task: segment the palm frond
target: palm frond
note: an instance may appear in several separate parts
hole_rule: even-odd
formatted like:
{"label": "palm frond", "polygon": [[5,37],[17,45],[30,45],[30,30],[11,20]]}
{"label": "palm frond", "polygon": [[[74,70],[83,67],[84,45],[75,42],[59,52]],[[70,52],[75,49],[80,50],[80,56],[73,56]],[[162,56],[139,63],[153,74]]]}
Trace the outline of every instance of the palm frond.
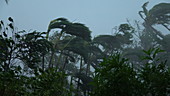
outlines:
{"label": "palm frond", "polygon": [[[61,49],[61,47],[65,49],[62,50],[69,50],[67,51],[73,52],[77,54],[82,56],[84,59],[86,63],[88,59],[88,53],[90,52],[88,47],[89,45],[89,43],[83,39],[78,37],[73,38],[71,41],[68,39],[66,39],[59,41],[59,45]],[[68,44],[67,45],[67,46],[64,45]]]}
{"label": "palm frond", "polygon": [[154,6],[154,7],[149,10],[149,14],[146,18],[146,20],[148,20],[150,24],[153,24],[151,25],[156,24],[169,24],[170,22],[170,3],[161,3]]}
{"label": "palm frond", "polygon": [[64,33],[72,35],[83,38],[84,40],[91,41],[91,32],[88,27],[87,28],[84,24],[78,23],[73,23],[68,21],[67,19],[63,18],[57,18],[59,19],[52,20],[49,25],[48,30],[47,39],[50,31],[50,30],[58,28],[62,30],[62,32],[66,32]]}

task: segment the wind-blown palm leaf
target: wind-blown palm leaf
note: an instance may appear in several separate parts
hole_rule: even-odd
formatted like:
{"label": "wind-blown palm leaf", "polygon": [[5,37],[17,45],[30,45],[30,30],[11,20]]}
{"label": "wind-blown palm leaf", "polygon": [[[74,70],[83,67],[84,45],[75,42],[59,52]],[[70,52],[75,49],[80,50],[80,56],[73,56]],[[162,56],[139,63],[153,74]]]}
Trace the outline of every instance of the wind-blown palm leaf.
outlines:
{"label": "wind-blown palm leaf", "polygon": [[91,41],[91,34],[90,36],[91,32],[88,28],[88,26],[87,28],[84,24],[76,23],[72,23],[71,25],[67,27],[66,25],[66,28],[62,31],[64,31],[68,34],[74,35],[80,37],[82,37],[84,40]]}
{"label": "wind-blown palm leaf", "polygon": [[106,49],[115,48],[113,47],[118,48],[120,47],[120,43],[116,38],[115,36],[109,35],[100,35],[96,37],[93,39],[94,44],[95,43],[100,44]]}
{"label": "wind-blown palm leaf", "polygon": [[[71,51],[74,53],[81,55],[84,59],[85,63],[89,62],[87,63],[91,64],[96,64],[100,63],[96,60],[101,59],[103,59],[105,56],[99,47],[95,46],[94,45],[89,43],[81,38],[76,37],[74,38],[70,38],[66,37],[65,39],[61,40],[60,39],[59,46],[60,51],[61,49]],[[89,54],[91,54],[90,56],[89,58]]]}
{"label": "wind-blown palm leaf", "polygon": [[105,49],[110,49],[112,50],[116,48],[117,50],[117,48],[121,48],[121,45],[125,44],[129,44],[132,43],[132,40],[129,40],[133,37],[131,33],[135,32],[134,31],[134,28],[128,24],[121,24],[119,27],[118,31],[119,32],[114,35],[115,36],[111,35],[100,35],[94,38],[93,41],[94,43],[101,44],[104,48]]}
{"label": "wind-blown palm leaf", "polygon": [[145,16],[144,18],[142,14],[144,13],[146,17],[147,16],[148,16],[149,13],[147,9],[146,8],[149,2],[145,2],[147,3],[144,3],[142,7],[143,9],[143,11],[139,11],[139,15],[140,15],[142,19],[145,19]]}
{"label": "wind-blown palm leaf", "polygon": [[62,29],[69,25],[70,23],[67,19],[63,18],[57,18],[59,19],[52,20],[49,25],[48,29],[48,33],[51,29],[57,28],[61,28]]}
{"label": "wind-blown palm leaf", "polygon": [[[139,15],[142,16],[140,17],[144,19],[146,24],[150,26],[155,24],[159,24],[163,25],[166,29],[170,30],[170,28],[168,28],[168,26],[170,23],[170,3],[160,3],[156,5],[148,11],[146,8],[148,3],[147,1],[142,7],[143,9],[143,11],[139,11]],[[142,14],[143,12],[145,16],[145,19],[144,16]]]}
{"label": "wind-blown palm leaf", "polygon": [[[148,11],[146,8],[148,3],[147,1],[142,7],[143,9],[143,11],[140,11],[139,14],[145,21],[143,24],[145,28],[146,32],[150,32],[150,33],[154,34],[154,37],[158,36],[162,38],[164,38],[164,35],[159,31],[155,29],[152,25],[159,24],[160,24],[170,31],[170,27],[169,29],[168,27],[170,23],[170,3],[161,3],[156,5]],[[146,16],[144,17],[143,15],[144,15]],[[140,14],[143,13],[144,13],[144,14]]]}
{"label": "wind-blown palm leaf", "polygon": [[128,44],[132,42],[133,41],[129,39],[132,38],[130,33],[126,33],[128,32],[124,33],[124,35],[120,34],[116,34],[115,36],[109,35],[100,35],[94,38],[93,41],[95,43],[100,44],[105,48],[103,49],[108,49],[121,48],[121,45],[124,44]]}
{"label": "wind-blown palm leaf", "polygon": [[60,40],[59,43],[59,47],[57,47],[61,50],[66,50],[71,51],[82,56],[84,59],[86,63],[88,59],[89,47],[88,49],[89,43],[81,38],[76,37],[70,40],[68,39],[64,40],[66,39],[63,40]]}
{"label": "wind-blown palm leaf", "polygon": [[62,30],[62,32],[64,32],[68,34],[83,38],[85,40],[90,41],[91,39],[91,32],[88,27],[87,28],[84,24],[78,23],[73,23],[68,21],[67,19],[63,18],[60,18],[56,19],[50,22],[48,29],[48,32],[47,39],[50,31],[50,30],[58,28]]}
{"label": "wind-blown palm leaf", "polygon": [[170,3],[161,3],[156,5],[150,10],[149,11],[149,16],[147,16],[147,18],[152,19],[153,19],[151,23],[152,24],[157,24],[155,23],[161,24],[168,23],[169,25],[170,21]]}

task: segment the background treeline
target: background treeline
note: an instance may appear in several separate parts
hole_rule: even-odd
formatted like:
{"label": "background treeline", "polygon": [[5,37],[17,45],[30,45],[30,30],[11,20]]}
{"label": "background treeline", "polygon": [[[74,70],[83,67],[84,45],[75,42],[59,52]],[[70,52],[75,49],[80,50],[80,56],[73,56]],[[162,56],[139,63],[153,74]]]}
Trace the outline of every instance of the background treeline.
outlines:
{"label": "background treeline", "polygon": [[71,22],[65,18],[58,18],[50,22],[47,32],[40,32],[34,31],[32,32],[20,31],[14,26],[15,22],[10,16],[8,19],[9,23],[5,25],[3,21],[0,22],[0,95],[3,96],[168,96],[170,93],[170,63],[169,59],[170,45],[170,34],[163,35],[162,32],[157,30],[155,26],[163,26],[169,33],[170,17],[170,3],[161,3],[156,5],[148,11],[147,7],[148,2],[142,6],[143,10],[138,12],[143,20],[143,24],[137,21],[133,22],[128,22],[115,27],[114,34],[110,35],[100,35],[93,38],[91,36],[91,31],[84,24]]}

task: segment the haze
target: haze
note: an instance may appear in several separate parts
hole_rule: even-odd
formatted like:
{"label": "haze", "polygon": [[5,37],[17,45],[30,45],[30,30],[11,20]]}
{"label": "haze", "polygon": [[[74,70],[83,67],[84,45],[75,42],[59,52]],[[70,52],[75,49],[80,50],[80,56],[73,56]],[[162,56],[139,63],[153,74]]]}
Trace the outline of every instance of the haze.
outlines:
{"label": "haze", "polygon": [[[79,22],[84,24],[89,27],[92,32],[92,36],[95,36],[101,34],[111,34],[111,31],[113,27],[117,26],[122,23],[125,23],[128,18],[131,21],[137,20],[141,20],[140,16],[138,15],[138,11],[142,10],[141,6],[146,2],[149,0],[10,0],[8,6],[6,3],[5,5],[5,0],[0,0],[0,19],[6,21],[9,16],[10,16],[14,19],[16,24],[14,25],[20,30],[25,30],[30,31],[28,30],[46,31],[49,23],[50,21],[59,17],[64,17],[73,22]],[[151,0],[148,2],[150,2],[148,6],[149,9],[156,4],[160,3],[161,2],[167,2],[170,0]]]}

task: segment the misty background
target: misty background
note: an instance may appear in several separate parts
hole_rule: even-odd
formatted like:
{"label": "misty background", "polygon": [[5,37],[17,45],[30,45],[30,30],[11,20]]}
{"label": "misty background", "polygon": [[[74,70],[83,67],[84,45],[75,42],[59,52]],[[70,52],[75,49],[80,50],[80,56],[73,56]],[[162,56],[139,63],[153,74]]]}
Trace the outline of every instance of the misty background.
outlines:
{"label": "misty background", "polygon": [[126,22],[128,18],[132,23],[135,20],[142,20],[139,15],[138,12],[143,9],[141,7],[145,2],[149,1],[148,8],[149,9],[153,7],[155,5],[162,2],[170,2],[170,0],[10,0],[8,6],[5,2],[5,0],[0,0],[0,19],[6,21],[8,17],[12,17],[15,21],[15,25],[19,30],[23,30],[30,31],[28,30],[46,31],[49,23],[52,20],[61,17],[67,18],[69,21],[82,23],[89,27],[89,28],[92,32],[92,36],[96,36],[102,34],[112,34],[112,28]]}

